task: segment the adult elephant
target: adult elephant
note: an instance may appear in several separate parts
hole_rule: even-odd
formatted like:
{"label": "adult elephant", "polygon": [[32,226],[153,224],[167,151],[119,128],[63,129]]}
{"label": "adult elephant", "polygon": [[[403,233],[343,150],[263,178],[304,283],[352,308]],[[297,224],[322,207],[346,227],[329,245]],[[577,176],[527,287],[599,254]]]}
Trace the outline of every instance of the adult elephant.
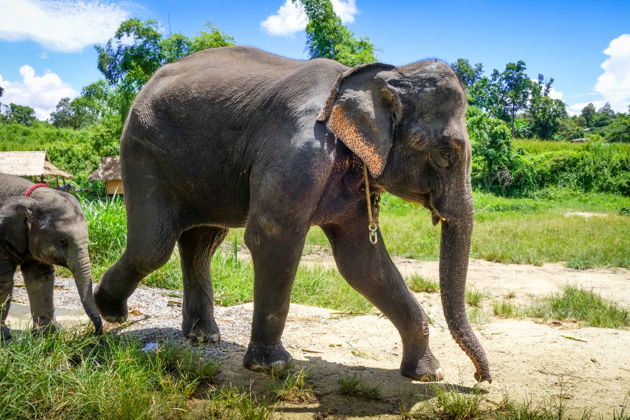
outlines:
{"label": "adult elephant", "polygon": [[127,208],[128,234],[126,252],[105,274],[95,293],[97,307],[108,322],[123,322],[127,317],[126,301],[143,277],[167,262],[177,241],[179,248],[184,281],[183,334],[216,342],[220,334],[213,315],[213,296],[209,271],[210,258],[231,228],[245,226],[245,242],[251,252],[255,269],[254,310],[251,340],[243,363],[250,369],[284,368],[291,358],[280,342],[289,307],[290,292],[308,229],[318,224],[329,238],[339,270],[347,281],[390,319],[401,334],[404,349],[401,370],[404,375],[425,381],[443,378],[439,362],[430,351],[428,319],[411,294],[389,256],[378,231],[375,238],[368,235],[369,215],[364,178],[373,200],[383,190],[431,209],[434,223],[442,222],[440,281],[444,311],[452,335],[476,366],[476,380],[491,380],[487,359],[467,320],[464,294],[473,219],[470,179],[471,150],[465,124],[466,94],[454,72],[445,62],[427,60],[400,67],[376,63],[349,68],[328,59],[301,61],[276,56],[251,47],[228,47],[202,51],[159,69],[139,94],[129,114],[121,142],[121,161]]}
{"label": "adult elephant", "polygon": [[36,184],[19,177],[0,174],[0,317],[3,339],[10,339],[10,330],[4,325],[9,310],[14,276],[17,266],[21,268],[28,295],[33,323],[36,328],[54,328],[54,308],[53,301],[54,279],[54,265],[60,265],[70,269],[73,274],[83,307],[99,334],[102,329],[102,323],[93,299],[90,260],[88,254],[88,233],[86,220],[79,203],[74,196],[64,192],[48,188],[43,184]]}

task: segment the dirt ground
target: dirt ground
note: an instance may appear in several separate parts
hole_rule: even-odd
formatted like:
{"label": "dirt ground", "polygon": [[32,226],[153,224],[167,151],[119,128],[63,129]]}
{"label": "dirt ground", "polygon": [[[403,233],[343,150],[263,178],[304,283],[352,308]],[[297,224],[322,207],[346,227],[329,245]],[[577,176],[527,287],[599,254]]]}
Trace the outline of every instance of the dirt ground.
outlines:
{"label": "dirt ground", "polygon": [[[575,322],[502,319],[489,316],[486,323],[474,326],[488,355],[493,375],[493,384],[483,384],[485,404],[491,407],[507,396],[516,401],[532,400],[534,404],[564,404],[570,413],[579,418],[584,410],[591,410],[595,417],[609,418],[614,409],[619,409],[630,389],[630,330],[579,328]],[[277,415],[281,418],[351,418],[356,417],[399,418],[401,400],[409,409],[432,397],[432,386],[402,377],[398,371],[402,350],[400,338],[392,323],[378,315],[348,316],[329,310],[298,305],[292,305],[282,341],[294,357],[296,368],[311,369],[316,399],[309,403],[285,404]],[[513,302],[526,303],[536,297],[558,292],[567,284],[589,288],[625,307],[630,307],[630,270],[620,269],[573,270],[558,264],[548,264],[540,267],[494,263],[472,259],[469,270],[468,286],[486,294],[483,302],[488,312],[492,301],[509,297]],[[246,349],[253,304],[216,309],[217,322],[222,330],[222,343],[214,349],[223,355],[221,381],[262,390],[268,389],[269,375],[247,371],[242,366],[242,357]],[[430,329],[432,351],[440,360],[446,377],[441,386],[451,385],[461,392],[470,392],[475,385],[472,363],[451,338],[443,317],[438,294],[416,293],[417,299],[433,321]],[[178,335],[182,309],[172,304],[173,296],[160,289],[139,289],[130,299],[131,329],[145,330],[144,341],[159,341],[152,331],[157,329]],[[373,401],[339,394],[338,378],[343,374],[359,374],[367,384],[378,387],[381,397]],[[404,275],[416,273],[437,281],[437,263],[396,258],[395,262]],[[71,283],[66,281],[68,295],[64,300],[56,295],[57,309],[69,321],[69,307],[74,291]],[[302,264],[335,265],[330,255],[305,255]],[[16,299],[22,303],[23,320],[27,313],[25,291],[18,287]],[[12,308],[8,322],[17,324],[20,310]]]}
{"label": "dirt ground", "polygon": [[[606,418],[619,409],[630,389],[630,331],[595,328],[580,328],[573,322],[503,319],[490,317],[489,322],[474,326],[490,360],[493,376],[493,384],[482,384],[487,404],[499,403],[505,395],[516,401],[531,400],[536,404],[556,404],[561,400],[571,413],[579,418],[585,409]],[[300,367],[313,369],[317,402],[307,405],[286,406],[282,418],[310,418],[318,413],[339,416],[375,416],[381,418],[397,418],[401,399],[409,408],[421,403],[432,395],[430,386],[402,377],[398,371],[402,349],[398,333],[388,320],[377,315],[346,316],[324,309],[292,305],[283,340]],[[630,306],[630,271],[601,269],[578,271],[556,264],[547,264],[541,267],[494,263],[474,259],[470,264],[468,286],[486,294],[485,304],[510,294],[512,302],[526,303],[534,297],[559,292],[567,284],[590,288],[626,307]],[[446,377],[442,385],[451,385],[463,392],[470,392],[475,383],[473,365],[452,339],[443,316],[438,294],[417,293],[416,298],[434,321],[430,329],[432,351],[441,361]],[[360,374],[365,382],[381,389],[381,400],[373,401],[339,395],[337,380],[342,373]],[[244,371],[241,366],[242,351],[234,351],[225,362],[222,375],[225,380],[243,385],[261,381],[261,375]],[[417,273],[438,280],[437,263],[398,258],[394,260],[404,276]],[[303,264],[334,264],[327,256],[305,256]]]}

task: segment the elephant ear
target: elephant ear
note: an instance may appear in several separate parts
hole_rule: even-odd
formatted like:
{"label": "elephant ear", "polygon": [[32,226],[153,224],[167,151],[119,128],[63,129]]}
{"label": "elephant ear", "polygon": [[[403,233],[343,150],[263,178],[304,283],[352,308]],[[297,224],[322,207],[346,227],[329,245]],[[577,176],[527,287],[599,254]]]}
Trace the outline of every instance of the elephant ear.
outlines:
{"label": "elephant ear", "polygon": [[354,67],[341,74],[332,89],[327,101],[316,119],[321,122],[325,122],[330,130],[355,154],[362,160],[373,177],[377,177],[382,174],[393,142],[393,122],[400,114],[401,103],[395,92],[386,82],[386,78],[397,71],[396,67],[379,63],[372,63]]}
{"label": "elephant ear", "polygon": [[28,244],[28,234],[31,224],[32,209],[34,205],[34,200],[30,198],[22,197],[11,199],[0,209],[0,239],[6,242],[20,254],[26,251]]}

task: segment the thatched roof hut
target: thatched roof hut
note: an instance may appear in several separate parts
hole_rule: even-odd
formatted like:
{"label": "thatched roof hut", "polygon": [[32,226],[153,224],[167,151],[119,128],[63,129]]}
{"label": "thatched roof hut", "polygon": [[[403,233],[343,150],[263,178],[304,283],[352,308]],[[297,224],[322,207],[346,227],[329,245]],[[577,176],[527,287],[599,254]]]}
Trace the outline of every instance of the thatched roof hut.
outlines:
{"label": "thatched roof hut", "polygon": [[88,179],[95,181],[104,181],[106,185],[106,194],[124,194],[124,190],[122,182],[120,162],[119,157],[102,157],[98,169],[89,175]]}
{"label": "thatched roof hut", "polygon": [[28,177],[37,177],[43,181],[45,177],[50,176],[61,177],[65,179],[72,179],[73,175],[57,168],[49,161],[45,151],[4,151],[0,153],[0,173]]}

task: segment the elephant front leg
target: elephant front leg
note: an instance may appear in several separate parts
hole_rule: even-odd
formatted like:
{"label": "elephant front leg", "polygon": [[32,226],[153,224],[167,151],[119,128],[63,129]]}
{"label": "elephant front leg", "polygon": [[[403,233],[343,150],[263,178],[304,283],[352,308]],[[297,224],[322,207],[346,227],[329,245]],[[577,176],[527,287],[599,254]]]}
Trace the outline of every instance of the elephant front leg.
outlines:
{"label": "elephant front leg", "polygon": [[244,360],[245,367],[253,370],[286,369],[292,361],[291,355],[282,347],[281,338],[289,309],[291,288],[299,262],[308,227],[296,229],[268,220],[249,220],[245,235],[245,242],[251,252],[255,271],[254,296],[254,309],[251,338]]}
{"label": "elephant front leg", "polygon": [[7,258],[3,258],[0,254],[0,329],[1,327],[0,338],[4,340],[9,340],[11,337],[10,330],[5,324],[6,319],[10,308],[11,298],[14,282],[13,282],[16,266],[12,261]]}
{"label": "elephant front leg", "polygon": [[182,233],[178,242],[183,278],[184,291],[182,333],[188,338],[202,342],[218,342],[220,338],[220,332],[215,320],[213,308],[214,303],[210,272],[210,259],[227,234],[228,229],[202,226],[193,228]]}
{"label": "elephant front leg", "polygon": [[29,299],[31,314],[34,328],[44,331],[51,332],[57,330],[54,314],[54,303],[53,299],[54,281],[54,266],[35,261],[31,261],[21,265],[21,269],[23,276]]}
{"label": "elephant front leg", "polygon": [[377,244],[372,245],[368,238],[368,222],[367,215],[360,211],[352,219],[336,225],[330,225],[322,227],[331,243],[335,260],[341,273],[351,286],[362,294],[384,314],[395,325],[401,336],[403,347],[403,359],[401,363],[401,373],[416,380],[429,381],[442,380],[443,376],[439,361],[433,355],[429,347],[429,337],[428,318],[409,290],[386,250],[379,232]]}

